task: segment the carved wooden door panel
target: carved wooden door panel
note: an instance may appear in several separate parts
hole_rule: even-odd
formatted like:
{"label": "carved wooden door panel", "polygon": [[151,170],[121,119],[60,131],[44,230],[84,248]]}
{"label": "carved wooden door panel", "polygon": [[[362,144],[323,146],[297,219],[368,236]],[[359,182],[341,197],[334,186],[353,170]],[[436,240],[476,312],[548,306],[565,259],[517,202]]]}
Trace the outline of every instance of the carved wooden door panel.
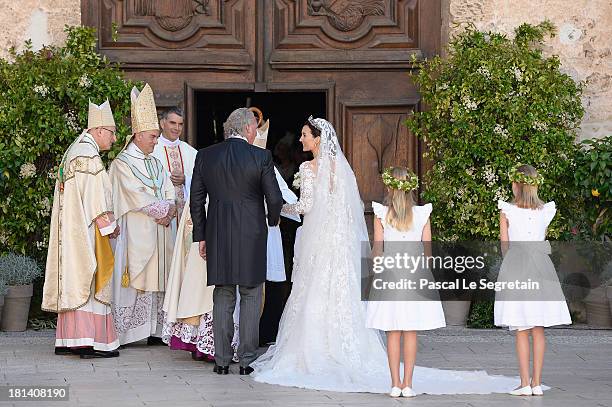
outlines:
{"label": "carved wooden door panel", "polygon": [[421,165],[420,147],[415,137],[409,132],[404,123],[409,114],[420,108],[419,97],[407,73],[413,69],[411,58],[421,58],[438,53],[440,38],[440,3],[436,0],[267,0],[267,15],[266,55],[267,65],[266,80],[273,82],[309,80],[332,80],[336,97],[330,118],[334,123],[342,140],[343,149],[356,174],[362,197],[369,211],[371,200],[381,200],[385,192],[379,175],[385,167],[392,165],[405,165],[419,173]]}
{"label": "carved wooden door panel", "polygon": [[144,68],[150,70],[191,70],[196,69],[235,70],[248,70],[252,68],[255,41],[254,34],[254,2],[250,0],[217,1],[213,0],[83,0],[82,5],[84,14],[82,18],[86,22],[93,22],[99,31],[99,50],[111,59],[122,62],[126,69]]}
{"label": "carved wooden door panel", "polygon": [[98,50],[114,61],[120,62],[130,77],[150,82],[155,91],[158,104],[162,106],[171,105],[183,100],[185,83],[190,80],[201,81],[204,77],[209,82],[254,82],[255,28],[255,14],[256,2],[252,0],[81,0],[82,24],[96,27],[99,33]]}
{"label": "carved wooden door panel", "polygon": [[382,199],[384,190],[378,173],[388,165],[407,165],[419,173],[421,168],[420,145],[403,124],[408,115],[420,108],[420,98],[407,73],[413,69],[411,57],[422,58],[439,52],[441,23],[440,0],[81,0],[83,23],[99,30],[99,50],[112,60],[121,62],[130,77],[150,82],[154,89],[159,107],[183,103],[187,111],[187,131],[194,138],[194,95],[198,90],[271,92],[320,91],[327,95],[327,118],[335,125],[347,157],[354,169],[363,198],[369,210],[369,201]]}

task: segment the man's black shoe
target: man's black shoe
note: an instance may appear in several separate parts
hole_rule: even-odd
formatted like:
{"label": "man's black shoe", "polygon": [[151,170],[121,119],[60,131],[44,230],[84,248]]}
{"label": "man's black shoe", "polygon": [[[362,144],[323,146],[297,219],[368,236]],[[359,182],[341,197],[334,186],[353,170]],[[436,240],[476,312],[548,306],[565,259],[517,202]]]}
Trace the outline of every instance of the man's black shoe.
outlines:
{"label": "man's black shoe", "polygon": [[215,363],[215,365],[213,371],[214,372],[220,375],[227,375],[229,372],[229,366],[220,366]]}
{"label": "man's black shoe", "polygon": [[245,367],[240,366],[240,370],[239,374],[242,375],[250,375],[254,370],[253,368],[249,366]]}

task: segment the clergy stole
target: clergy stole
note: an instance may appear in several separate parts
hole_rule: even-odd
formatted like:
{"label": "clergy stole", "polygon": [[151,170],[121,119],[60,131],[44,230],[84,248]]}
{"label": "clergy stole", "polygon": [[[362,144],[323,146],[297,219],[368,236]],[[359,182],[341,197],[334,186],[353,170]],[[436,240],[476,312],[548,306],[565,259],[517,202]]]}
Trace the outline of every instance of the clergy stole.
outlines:
{"label": "clergy stole", "polygon": [[[185,175],[184,163],[182,153],[180,148],[180,144],[173,146],[163,146],[165,157],[170,173],[180,173]],[[180,220],[185,204],[185,185],[177,185],[179,186],[174,186],[176,195],[177,215],[177,219]]]}
{"label": "clergy stole", "polygon": [[95,253],[97,268],[95,275],[95,294],[98,295],[103,289],[108,288],[108,285],[112,276],[114,265],[114,257],[109,236],[102,236],[100,231],[97,225],[95,225]]}

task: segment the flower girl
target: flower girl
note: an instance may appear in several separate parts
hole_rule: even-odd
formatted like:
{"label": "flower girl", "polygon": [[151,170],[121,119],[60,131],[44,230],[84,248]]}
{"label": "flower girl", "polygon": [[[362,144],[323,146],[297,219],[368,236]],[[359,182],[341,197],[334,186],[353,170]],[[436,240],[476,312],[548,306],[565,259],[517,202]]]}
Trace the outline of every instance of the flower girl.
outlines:
{"label": "flower girl", "polygon": [[[497,280],[532,279],[544,284],[544,289],[534,294],[525,294],[513,292],[496,293],[494,312],[495,325],[507,327],[511,330],[516,330],[516,349],[519,365],[521,383],[519,387],[511,391],[511,395],[543,395],[541,378],[545,348],[544,327],[571,323],[570,315],[550,256],[550,245],[546,240],[546,230],[556,213],[555,202],[543,203],[538,196],[538,185],[543,184],[543,178],[531,165],[518,165],[510,173],[514,198],[512,203],[497,201],[500,212],[500,237],[504,257]],[[530,361],[530,333],[533,340],[533,368],[530,381],[529,369]]]}
{"label": "flower girl", "polygon": [[[393,300],[368,302],[366,327],[386,331],[388,360],[392,384],[390,397],[415,397],[412,382],[417,350],[417,331],[434,329],[446,326],[442,307],[439,298],[434,300],[397,301]],[[385,206],[372,201],[374,215],[374,256],[387,255],[393,257],[390,252],[394,242],[412,242],[431,241],[431,231],[429,217],[433,205],[418,206],[414,204],[413,192],[418,186],[418,177],[406,169],[397,167],[386,169],[382,175],[383,181],[388,190]],[[400,367],[401,339],[403,335],[404,377],[400,382]],[[419,244],[418,256],[422,254],[423,245]],[[431,272],[419,269],[419,273],[428,273],[431,279]]]}

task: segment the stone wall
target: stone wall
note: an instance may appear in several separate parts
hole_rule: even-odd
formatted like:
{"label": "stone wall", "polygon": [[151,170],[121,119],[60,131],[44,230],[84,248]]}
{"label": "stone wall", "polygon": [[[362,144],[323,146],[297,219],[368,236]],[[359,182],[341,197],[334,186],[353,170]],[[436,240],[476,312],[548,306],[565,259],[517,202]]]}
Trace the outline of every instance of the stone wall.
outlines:
{"label": "stone wall", "polygon": [[473,22],[478,29],[512,33],[514,28],[524,22],[536,24],[547,18],[558,28],[558,36],[547,40],[545,53],[559,55],[562,65],[562,70],[570,75],[576,80],[587,81],[583,101],[586,111],[580,133],[582,139],[612,135],[612,0],[512,0],[443,0],[443,38],[461,30],[462,23]]}
{"label": "stone wall", "polygon": [[[512,0],[443,0],[442,23],[443,39],[461,30],[462,23],[473,22],[477,28],[511,33],[515,27],[523,22],[538,23],[548,17],[558,28],[558,36],[547,41],[546,53],[560,55],[563,70],[577,80],[588,81],[584,94],[586,113],[580,133],[582,138],[599,137],[612,134],[612,2],[608,0]],[[0,38],[6,39],[0,46],[0,57],[6,57],[8,48],[14,45],[20,48],[26,39],[31,38],[36,49],[45,44],[61,44],[65,38],[63,30],[65,25],[75,25],[80,23],[80,0],[0,0],[1,9],[0,22]]]}
{"label": "stone wall", "polygon": [[65,41],[64,25],[79,25],[81,21],[80,0],[0,0],[0,38],[4,39],[0,47],[0,57],[7,58],[9,47],[14,46],[21,50],[25,40],[31,39],[35,49],[40,49],[42,45],[61,44]]}

